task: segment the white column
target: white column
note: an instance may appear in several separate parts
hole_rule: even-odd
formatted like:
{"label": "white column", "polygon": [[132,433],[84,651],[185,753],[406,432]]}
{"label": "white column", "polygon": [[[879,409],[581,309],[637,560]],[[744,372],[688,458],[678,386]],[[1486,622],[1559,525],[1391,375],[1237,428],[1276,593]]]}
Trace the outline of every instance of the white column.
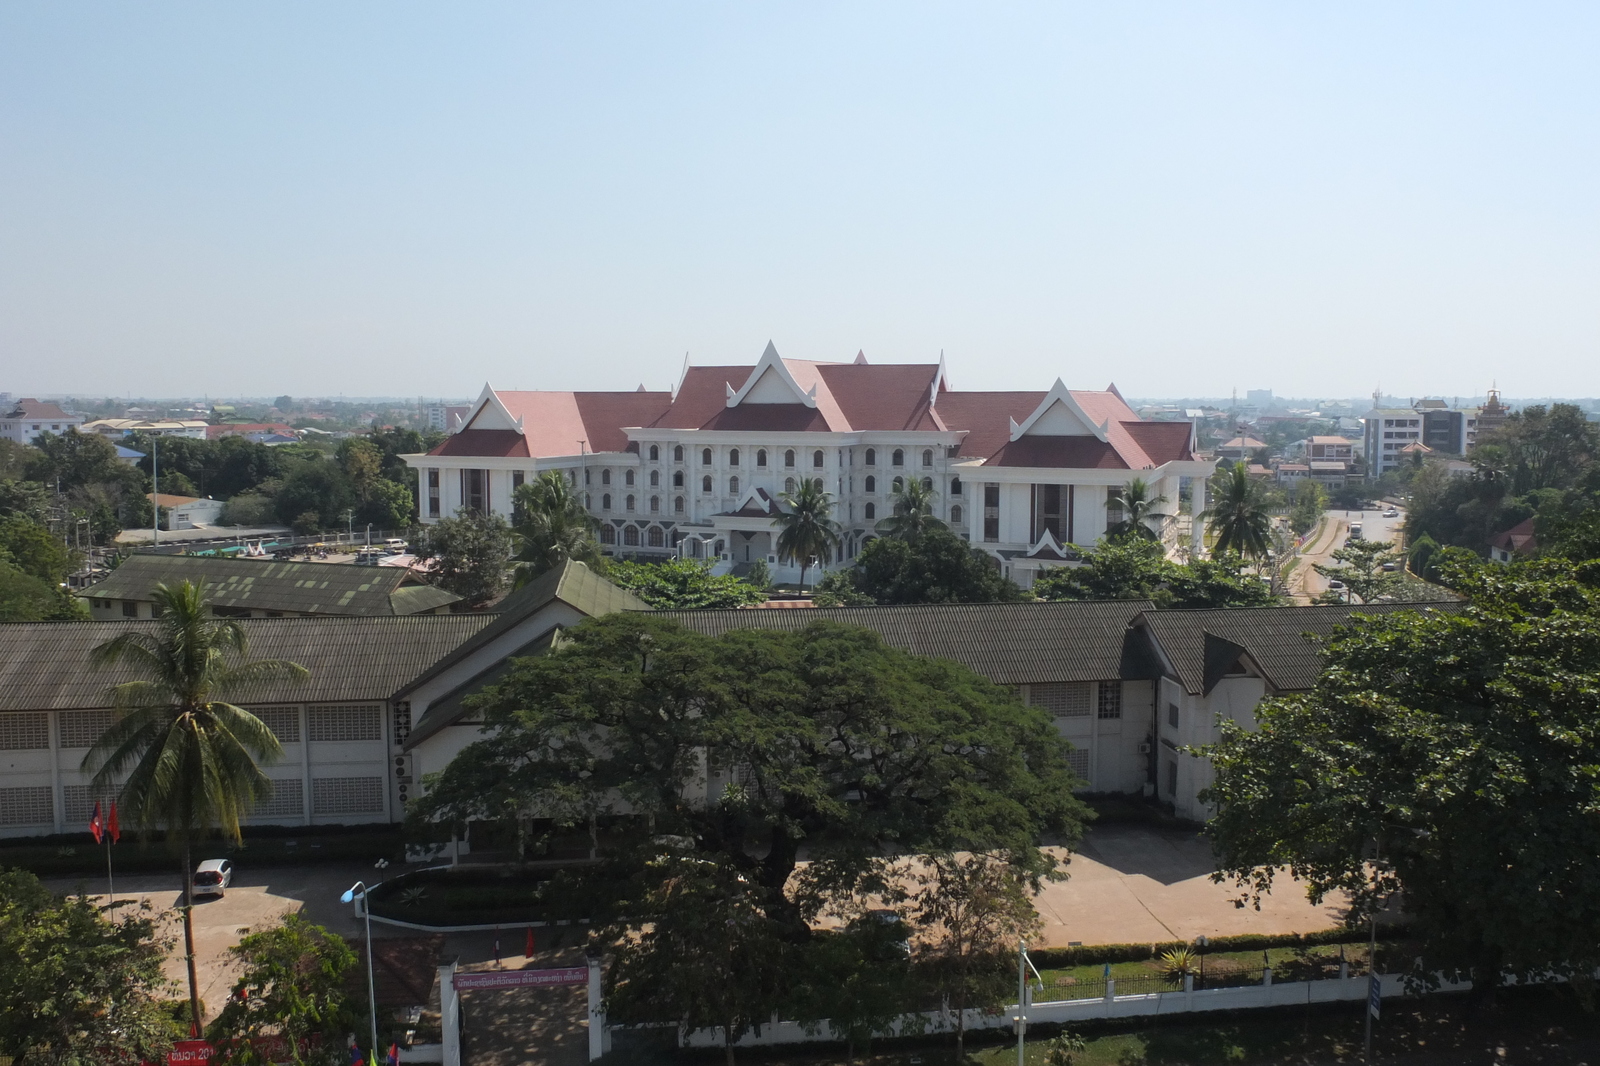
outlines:
{"label": "white column", "polygon": [[442,1066],[461,1066],[461,1054],[459,994],[454,988],[453,979],[456,968],[455,959],[438,966],[440,990],[442,1041]]}
{"label": "white column", "polygon": [[592,1062],[603,1056],[607,1052],[609,1043],[605,1014],[602,1008],[601,964],[599,959],[591,957],[588,961],[588,1060]]}
{"label": "white column", "polygon": [[1192,517],[1192,536],[1191,557],[1197,559],[1204,557],[1204,536],[1205,524],[1200,514],[1207,508],[1207,479],[1202,476],[1197,476],[1192,479],[1191,513]]}

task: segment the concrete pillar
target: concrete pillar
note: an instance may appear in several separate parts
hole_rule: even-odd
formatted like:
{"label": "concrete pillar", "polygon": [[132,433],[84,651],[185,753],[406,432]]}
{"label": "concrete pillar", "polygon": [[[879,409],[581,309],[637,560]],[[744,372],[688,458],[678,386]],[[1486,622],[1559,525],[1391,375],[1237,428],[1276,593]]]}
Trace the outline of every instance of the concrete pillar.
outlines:
{"label": "concrete pillar", "polygon": [[606,1022],[606,1018],[601,1006],[602,1000],[601,967],[600,959],[592,956],[588,959],[589,974],[588,979],[588,1060],[592,1062],[601,1057],[608,1051],[610,1042]]}
{"label": "concrete pillar", "polygon": [[1265,967],[1263,971],[1263,977],[1262,984],[1265,986],[1270,986],[1273,982],[1273,970],[1269,967]]}
{"label": "concrete pillar", "polygon": [[442,1066],[462,1066],[459,996],[453,985],[453,977],[456,970],[456,957],[441,958],[438,966],[440,997],[442,1040]]}
{"label": "concrete pillar", "polygon": [[1107,978],[1106,983],[1105,999],[1108,1003],[1115,999],[1115,979]]}
{"label": "concrete pillar", "polygon": [[1183,992],[1190,993],[1194,991],[1194,974],[1185,974],[1183,980]]}

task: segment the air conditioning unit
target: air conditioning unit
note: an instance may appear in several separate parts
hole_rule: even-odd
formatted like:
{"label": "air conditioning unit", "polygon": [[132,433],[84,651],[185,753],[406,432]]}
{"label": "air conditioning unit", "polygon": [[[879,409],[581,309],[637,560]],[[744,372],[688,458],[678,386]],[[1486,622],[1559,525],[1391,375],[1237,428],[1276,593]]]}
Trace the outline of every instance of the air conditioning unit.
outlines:
{"label": "air conditioning unit", "polygon": [[1151,754],[1152,746],[1149,742],[1140,742],[1138,749],[1139,754],[1144,755]]}
{"label": "air conditioning unit", "polygon": [[413,780],[414,766],[412,754],[403,754],[394,756],[394,773],[397,780],[403,783],[408,783]]}

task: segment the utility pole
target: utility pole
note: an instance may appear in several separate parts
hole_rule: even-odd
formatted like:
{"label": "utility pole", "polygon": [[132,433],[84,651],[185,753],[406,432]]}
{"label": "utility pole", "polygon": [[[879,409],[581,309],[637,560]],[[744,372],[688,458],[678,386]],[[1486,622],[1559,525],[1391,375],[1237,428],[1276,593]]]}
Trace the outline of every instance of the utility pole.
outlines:
{"label": "utility pole", "polygon": [[153,547],[159,544],[159,513],[158,462],[158,449],[157,442],[160,434],[153,432],[151,436],[152,462]]}
{"label": "utility pole", "polygon": [[1026,940],[1019,940],[1018,969],[1018,1012],[1016,1021],[1017,1043],[1017,1066],[1025,1066],[1026,997]]}

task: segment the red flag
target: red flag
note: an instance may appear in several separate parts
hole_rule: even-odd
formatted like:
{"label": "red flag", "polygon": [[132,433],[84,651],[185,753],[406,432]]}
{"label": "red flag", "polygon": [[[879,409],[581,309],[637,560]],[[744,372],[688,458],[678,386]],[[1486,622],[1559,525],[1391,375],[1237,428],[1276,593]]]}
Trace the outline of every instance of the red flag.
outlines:
{"label": "red flag", "polygon": [[400,1061],[398,1043],[392,1043],[385,1061],[386,1066],[399,1066]]}
{"label": "red flag", "polygon": [[97,845],[103,841],[104,835],[104,826],[100,803],[96,801],[89,824],[89,830]]}
{"label": "red flag", "polygon": [[110,804],[110,810],[107,831],[111,839],[114,844],[120,842],[120,831],[116,803],[113,799]]}
{"label": "red flag", "polygon": [[535,952],[535,940],[533,928],[530,926],[527,931],[525,955],[531,958]]}

